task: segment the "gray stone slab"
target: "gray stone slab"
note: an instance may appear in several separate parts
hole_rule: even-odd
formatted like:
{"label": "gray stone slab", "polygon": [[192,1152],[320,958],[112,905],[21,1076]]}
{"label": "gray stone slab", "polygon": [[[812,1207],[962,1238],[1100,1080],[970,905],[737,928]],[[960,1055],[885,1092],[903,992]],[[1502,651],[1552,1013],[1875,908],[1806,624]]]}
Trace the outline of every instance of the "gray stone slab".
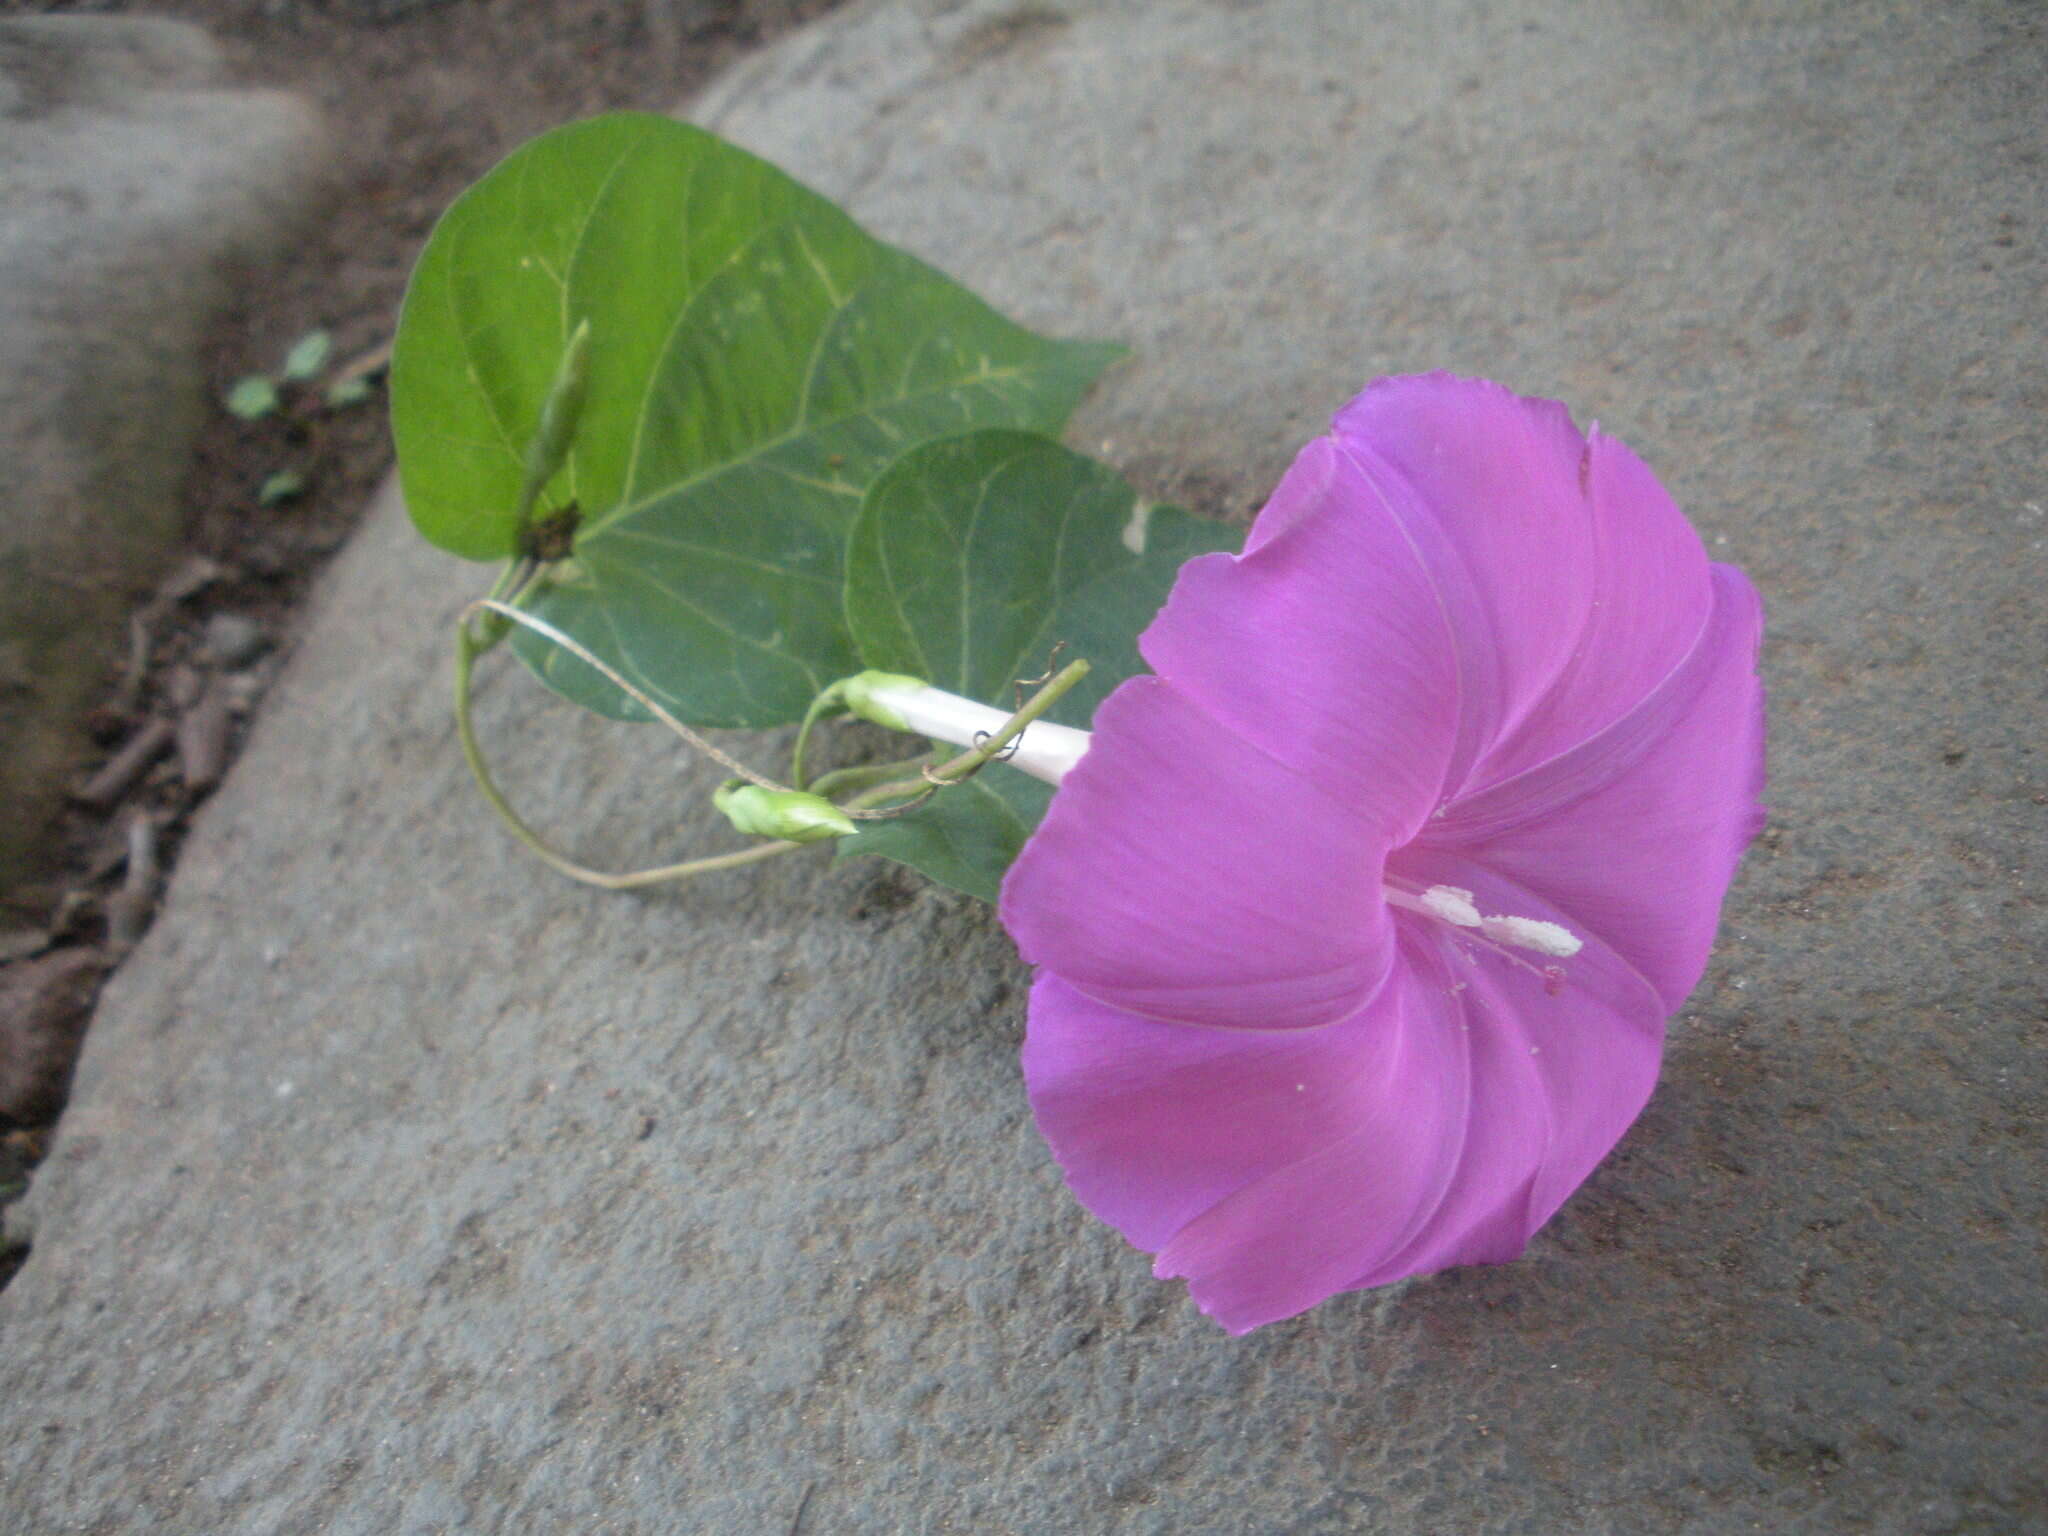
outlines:
{"label": "gray stone slab", "polygon": [[206,405],[199,344],[239,280],[281,251],[322,194],[327,140],[313,107],[295,95],[227,87],[218,51],[199,29],[160,19],[55,16],[0,20],[0,464],[0,796],[0,886],[26,872],[65,775],[86,747],[77,724],[126,646],[119,618],[176,534],[179,496]]}
{"label": "gray stone slab", "polygon": [[[1450,365],[1565,398],[1641,448],[1770,603],[1774,824],[1738,884],[1719,961],[1677,1024],[1666,1078],[1642,1123],[1520,1262],[1356,1297],[1233,1342],[1067,1199],[1027,1120],[1015,1066],[1023,976],[985,913],[893,878],[799,861],[635,900],[565,888],[500,838],[465,789],[444,705],[445,622],[480,575],[419,551],[388,504],[328,583],[316,627],[189,845],[162,922],[108,994],[57,1149],[30,1196],[36,1250],[0,1303],[0,1395],[15,1408],[0,1479],[27,1529],[307,1532],[790,1530],[1150,1532],[1996,1532],[2041,1528],[2040,862],[2044,401],[2039,19],[2016,7],[1432,4],[1218,3],[1008,11],[970,2],[859,5],[788,41],[702,104],[705,114],[1036,321],[1135,342],[1083,425],[1143,477],[1210,507],[1246,508],[1321,416],[1375,370]],[[712,782],[645,736],[550,709],[510,676],[492,686],[486,727],[535,817],[610,860],[715,836],[692,796]]]}

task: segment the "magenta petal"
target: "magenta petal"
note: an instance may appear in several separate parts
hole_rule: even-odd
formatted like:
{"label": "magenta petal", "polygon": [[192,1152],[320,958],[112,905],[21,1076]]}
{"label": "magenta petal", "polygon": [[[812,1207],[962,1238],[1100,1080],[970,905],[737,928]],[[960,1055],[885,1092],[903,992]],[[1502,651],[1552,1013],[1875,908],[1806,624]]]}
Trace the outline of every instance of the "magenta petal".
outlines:
{"label": "magenta petal", "polygon": [[1189,1222],[1247,1183],[1315,1152],[1349,1121],[1360,1084],[1381,1070],[1395,1035],[1361,1019],[1313,1030],[1253,1032],[1205,1028],[1151,1019],[1109,1007],[1042,971],[1032,990],[1023,1068],[1035,1116],[1079,1201],[1140,1248],[1156,1252]]}
{"label": "magenta petal", "polygon": [[1428,997],[1399,969],[1370,1005],[1343,1022],[1309,1032],[1248,1034],[1161,1023],[1104,1007],[1047,977],[1034,990],[1024,1062],[1034,1112],[1078,1199],[1143,1249],[1159,1251],[1158,1273],[1187,1275],[1202,1308],[1237,1332],[1311,1306],[1415,1240],[1453,1175],[1466,1121],[1466,1050],[1462,1032],[1432,1014]]}
{"label": "magenta petal", "polygon": [[1598,936],[1648,979],[1671,1011],[1681,1004],[1705,967],[1725,894],[1742,852],[1762,824],[1763,746],[1762,688],[1755,669],[1762,624],[1761,603],[1749,581],[1734,567],[1714,566],[1712,619],[1683,664],[1632,713],[1562,757],[1448,808],[1418,842],[1421,847],[1453,849],[1553,902],[1573,931]]}
{"label": "magenta petal", "polygon": [[1762,821],[1761,604],[1740,572],[1711,564],[1670,498],[1625,446],[1576,431],[1562,406],[1442,375],[1382,381],[1339,415],[1335,437],[1305,450],[1257,522],[1243,555],[1193,561],[1142,646],[1161,677],[1125,684],[1097,714],[1095,740],[1005,883],[1002,918],[1042,974],[1034,990],[1024,1064],[1038,1121],[1079,1199],[1188,1282],[1197,1304],[1236,1333],[1300,1312],[1336,1292],[1517,1254],[1623,1134],[1655,1085],[1666,1018],[1699,978],[1737,858]]}
{"label": "magenta petal", "polygon": [[1303,1028],[1346,1017],[1376,991],[1391,959],[1392,931],[1378,879],[1387,844],[1364,808],[1330,799],[1295,773],[1225,729],[1157,678],[1140,677],[1122,684],[1096,712],[1093,745],[1064,781],[1043,823],[1013,865],[1003,885],[1000,914],[1024,957],[1107,1004],[1151,1017],[1252,1029]]}
{"label": "magenta petal", "polygon": [[[1433,374],[1378,380],[1335,416],[1336,440],[1407,533],[1438,592],[1456,651],[1462,690],[1460,730],[1448,780],[1452,790],[1535,708],[1569,661],[1592,595],[1592,536],[1578,477],[1586,443],[1561,404],[1522,398],[1493,383]],[[1353,571],[1354,602],[1377,585],[1377,573]]]}
{"label": "magenta petal", "polygon": [[[1404,840],[1425,820],[1439,797],[1458,723],[1459,680],[1443,608],[1411,542],[1352,459],[1325,437],[1304,448],[1256,521],[1243,555],[1204,556],[1185,565],[1166,606],[1140,640],[1141,651],[1156,672],[1220,723],[1336,797],[1373,808],[1388,839]],[[1361,573],[1370,573],[1371,600],[1360,601]]]}
{"label": "magenta petal", "polygon": [[1714,601],[1708,561],[1697,534],[1647,467],[1624,445],[1594,429],[1585,456],[1585,508],[1591,534],[1589,599],[1572,653],[1546,695],[1479,766],[1468,789],[1506,778],[1567,750],[1630,712],[1684,660],[1707,625]]}
{"label": "magenta petal", "polygon": [[[1370,1286],[1455,1265],[1512,1259],[1603,1158],[1639,1114],[1659,1075],[1668,1008],[1634,966],[1594,935],[1581,933],[1585,947],[1566,961],[1552,961],[1526,951],[1490,948],[1462,933],[1417,921],[1408,925],[1409,936],[1427,936],[1432,954],[1425,962],[1421,945],[1403,944],[1402,955],[1434,970],[1440,984],[1451,990],[1474,1049],[1472,1121],[1455,1182],[1419,1240],[1380,1271],[1362,1273],[1351,1283]],[[1481,866],[1452,856],[1407,850],[1399,858],[1399,874],[1418,883],[1452,885],[1471,891],[1480,910],[1569,925],[1570,914]]]}
{"label": "magenta petal", "polygon": [[[1256,1035],[1167,1024],[1106,1008],[1047,976],[1034,989],[1024,1064],[1035,1116],[1079,1200],[1142,1249],[1158,1252],[1157,1273],[1187,1278],[1198,1306],[1236,1333],[1301,1312],[1335,1293],[1462,1264],[1511,1260],[1635,1119],[1655,1082],[1663,1036],[1661,1002],[1626,965],[1596,946],[1580,952],[1562,989],[1531,967],[1476,949],[1435,925],[1403,918],[1402,958],[1384,990],[1356,1016],[1319,1030]],[[1518,899],[1481,876],[1483,900]],[[1524,916],[1547,913],[1523,895]]]}
{"label": "magenta petal", "polygon": [[1709,605],[1705,558],[1696,535],[1649,471],[1620,442],[1580,435],[1562,404],[1516,396],[1498,385],[1439,374],[1383,380],[1369,388],[1336,416],[1337,437],[1419,549],[1444,603],[1463,681],[1463,720],[1450,787],[1466,792],[1548,758],[1622,714],[1686,653],[1705,621]]}
{"label": "magenta petal", "polygon": [[1405,945],[1395,981],[1369,1011],[1405,1034],[1400,1064],[1322,1150],[1249,1184],[1185,1227],[1158,1255],[1157,1274],[1187,1276],[1196,1304],[1235,1333],[1292,1315],[1339,1291],[1376,1285],[1457,1265],[1511,1260],[1633,1120],[1654,1084],[1662,1035],[1660,1005],[1628,968],[1596,954],[1555,997],[1538,973],[1483,956],[1473,963],[1457,957],[1451,941],[1427,935]]}

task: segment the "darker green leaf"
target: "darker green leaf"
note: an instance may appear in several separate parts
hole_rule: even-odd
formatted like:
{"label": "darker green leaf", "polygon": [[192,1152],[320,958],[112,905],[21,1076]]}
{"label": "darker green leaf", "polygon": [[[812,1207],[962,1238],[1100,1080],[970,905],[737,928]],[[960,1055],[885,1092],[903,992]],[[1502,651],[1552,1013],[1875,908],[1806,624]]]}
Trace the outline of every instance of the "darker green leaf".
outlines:
{"label": "darker green leaf", "polygon": [[837,843],[838,858],[872,854],[900,862],[947,886],[993,904],[997,899],[1001,878],[1044,813],[1053,793],[1051,786],[994,765],[966,783],[944,791],[914,811],[888,821],[861,821],[858,833]]}
{"label": "darker green leaf", "polygon": [[[1144,669],[1135,641],[1163,603],[1184,560],[1239,545],[1241,530],[1143,499],[1112,469],[1032,434],[993,430],[929,443],[895,463],[870,487],[849,548],[846,599],[848,624],[866,667],[920,676],[935,686],[1002,707],[1014,703],[1016,683],[1044,672],[1056,642],[1092,663],[1090,675],[1052,709],[1051,718],[1084,728],[1110,689]],[[892,822],[870,823],[840,845],[840,856],[870,852],[897,859],[951,886],[990,899],[1009,863],[1044,812],[1049,789],[996,763],[964,787],[943,791],[924,807]]]}

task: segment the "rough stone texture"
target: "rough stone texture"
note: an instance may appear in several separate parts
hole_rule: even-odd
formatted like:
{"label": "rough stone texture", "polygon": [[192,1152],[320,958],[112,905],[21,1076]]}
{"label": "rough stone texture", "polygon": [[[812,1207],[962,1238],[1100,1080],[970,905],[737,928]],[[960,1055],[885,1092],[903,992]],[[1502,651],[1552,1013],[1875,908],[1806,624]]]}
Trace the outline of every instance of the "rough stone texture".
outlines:
{"label": "rough stone texture", "polygon": [[0,804],[0,885],[23,873],[39,840],[38,828],[83,744],[76,724],[126,644],[118,621],[136,584],[147,582],[176,528],[179,493],[205,403],[198,347],[237,274],[277,255],[321,191],[324,135],[311,107],[292,95],[222,87],[220,58],[205,35],[191,26],[151,19],[36,17],[0,21],[0,464]]}
{"label": "rough stone texture", "polygon": [[[1234,1342],[1066,1198],[1025,1117],[1014,1063],[1024,979],[985,913],[892,877],[795,860],[642,900],[570,890],[519,856],[466,791],[445,712],[442,626],[480,576],[420,552],[388,506],[329,583],[317,627],[189,846],[162,923],[109,992],[55,1156],[36,1180],[36,1250],[0,1303],[0,1397],[15,1407],[0,1474],[28,1528],[272,1533],[605,1529],[880,1532],[2001,1532],[2042,1528],[2040,893],[2044,398],[2039,15],[2014,6],[1387,3],[1316,0],[1022,10],[893,0],[838,15],[735,78],[703,111],[1037,322],[1136,342],[1086,420],[1137,472],[1209,506],[1244,510],[1322,415],[1374,370],[1447,364],[1564,397],[1640,447],[1771,602],[1775,823],[1737,888],[1719,961],[1678,1024],[1666,1079],[1644,1120],[1521,1262],[1345,1300]],[[493,687],[487,729],[536,819],[624,860],[712,782],[645,735],[570,717],[508,679]]]}

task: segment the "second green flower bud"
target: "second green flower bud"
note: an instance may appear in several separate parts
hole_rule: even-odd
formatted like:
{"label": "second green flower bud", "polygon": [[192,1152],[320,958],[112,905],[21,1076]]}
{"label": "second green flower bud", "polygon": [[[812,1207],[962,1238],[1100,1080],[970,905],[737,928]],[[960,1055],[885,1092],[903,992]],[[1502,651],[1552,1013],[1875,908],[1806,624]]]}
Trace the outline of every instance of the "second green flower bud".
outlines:
{"label": "second green flower bud", "polygon": [[802,844],[851,835],[858,830],[853,820],[839,807],[820,796],[792,790],[773,790],[732,778],[713,793],[714,804],[740,832]]}

